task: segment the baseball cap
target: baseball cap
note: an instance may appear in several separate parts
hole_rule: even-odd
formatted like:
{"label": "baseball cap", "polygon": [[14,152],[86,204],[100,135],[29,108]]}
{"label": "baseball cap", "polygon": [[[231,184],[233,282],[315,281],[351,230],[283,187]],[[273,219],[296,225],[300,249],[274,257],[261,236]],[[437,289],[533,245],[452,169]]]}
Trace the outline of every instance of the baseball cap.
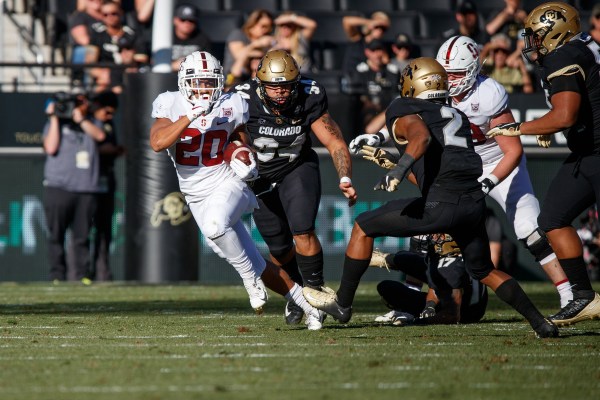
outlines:
{"label": "baseball cap", "polygon": [[195,6],[188,4],[183,4],[178,6],[175,12],[175,16],[180,19],[190,21],[197,22],[199,15],[199,10]]}
{"label": "baseball cap", "polygon": [[372,40],[366,44],[366,48],[370,50],[385,50],[386,48],[386,46],[384,42],[380,40],[376,39],[374,39]]}
{"label": "baseball cap", "polygon": [[399,33],[401,34],[398,34],[395,40],[395,45],[400,48],[401,47],[409,47],[411,46],[411,42],[410,38],[407,34],[403,33]]}
{"label": "baseball cap", "polygon": [[477,8],[475,4],[472,1],[468,0],[463,0],[460,4],[458,8],[457,12],[461,14],[468,14],[472,13],[476,14],[477,12]]}

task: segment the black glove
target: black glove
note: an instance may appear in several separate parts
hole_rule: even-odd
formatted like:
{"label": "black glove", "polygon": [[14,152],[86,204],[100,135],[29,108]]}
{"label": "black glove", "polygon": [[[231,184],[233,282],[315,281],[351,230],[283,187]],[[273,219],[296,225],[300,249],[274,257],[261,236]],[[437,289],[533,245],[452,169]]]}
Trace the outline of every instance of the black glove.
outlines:
{"label": "black glove", "polygon": [[430,300],[431,301],[427,301],[425,307],[421,313],[419,317],[420,318],[427,318],[432,317],[436,315],[436,304],[435,302]]}
{"label": "black glove", "polygon": [[405,152],[398,161],[397,165],[381,178],[379,182],[375,185],[374,190],[385,190],[389,192],[395,191],[410,169],[415,160],[413,157],[406,153]]}

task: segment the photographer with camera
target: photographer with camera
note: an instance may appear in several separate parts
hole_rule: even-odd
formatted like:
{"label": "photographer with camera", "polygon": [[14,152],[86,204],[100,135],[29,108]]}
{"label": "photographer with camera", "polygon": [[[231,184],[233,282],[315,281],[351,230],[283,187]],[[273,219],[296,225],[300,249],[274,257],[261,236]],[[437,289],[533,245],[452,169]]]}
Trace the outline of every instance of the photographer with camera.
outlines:
{"label": "photographer with camera", "polygon": [[[90,265],[89,235],[97,203],[100,167],[98,144],[106,139],[105,132],[89,119],[89,102],[85,96],[59,93],[48,104],[45,111],[49,119],[43,130],[43,146],[46,157],[44,172],[44,207],[48,231],[48,253],[50,265],[50,279],[56,282],[67,280],[84,280]],[[73,252],[71,269],[68,270],[65,246],[66,232],[71,229],[71,243],[70,248]]]}

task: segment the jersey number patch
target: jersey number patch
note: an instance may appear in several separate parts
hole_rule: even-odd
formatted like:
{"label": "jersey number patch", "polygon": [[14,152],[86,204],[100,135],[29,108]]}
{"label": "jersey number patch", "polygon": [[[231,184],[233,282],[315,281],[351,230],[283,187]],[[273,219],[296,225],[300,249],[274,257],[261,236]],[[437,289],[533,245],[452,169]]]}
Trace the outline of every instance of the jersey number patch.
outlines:
{"label": "jersey number patch", "polygon": [[223,162],[223,149],[227,141],[228,132],[221,130],[216,130],[208,131],[202,135],[198,129],[192,128],[187,128],[180,134],[180,141],[176,142],[175,156],[175,160],[177,164],[188,166],[199,166],[201,164],[207,167],[218,165]]}

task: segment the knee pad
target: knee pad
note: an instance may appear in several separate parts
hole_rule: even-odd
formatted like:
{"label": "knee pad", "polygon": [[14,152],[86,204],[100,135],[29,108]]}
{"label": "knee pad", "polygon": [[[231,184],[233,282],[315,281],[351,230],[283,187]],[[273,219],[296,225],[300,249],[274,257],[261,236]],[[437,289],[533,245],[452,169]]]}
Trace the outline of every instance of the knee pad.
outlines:
{"label": "knee pad", "polygon": [[545,233],[540,228],[536,228],[533,232],[523,239],[519,239],[529,251],[535,258],[536,262],[539,262],[554,253],[549,243]]}

